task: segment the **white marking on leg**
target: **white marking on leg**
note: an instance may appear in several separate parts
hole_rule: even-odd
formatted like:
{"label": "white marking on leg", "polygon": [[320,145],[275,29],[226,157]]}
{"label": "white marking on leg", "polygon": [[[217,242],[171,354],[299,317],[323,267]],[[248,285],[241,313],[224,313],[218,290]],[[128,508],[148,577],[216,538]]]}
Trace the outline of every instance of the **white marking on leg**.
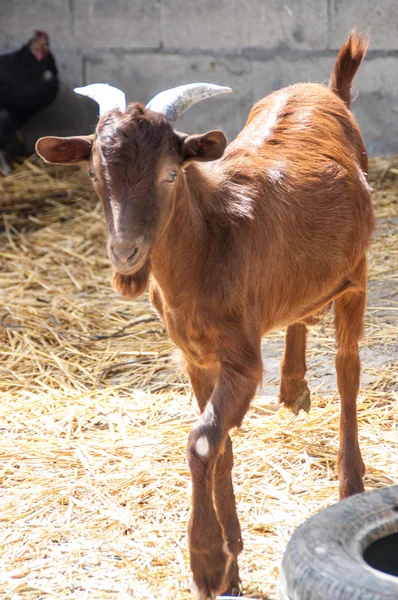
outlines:
{"label": "white marking on leg", "polygon": [[198,455],[204,457],[208,455],[209,449],[209,444],[208,440],[206,436],[201,436],[197,441],[196,443],[195,450]]}
{"label": "white marking on leg", "polygon": [[213,405],[209,401],[204,411],[197,421],[196,422],[192,427],[192,431],[200,428],[204,426],[205,425],[213,425],[215,422],[215,414]]}

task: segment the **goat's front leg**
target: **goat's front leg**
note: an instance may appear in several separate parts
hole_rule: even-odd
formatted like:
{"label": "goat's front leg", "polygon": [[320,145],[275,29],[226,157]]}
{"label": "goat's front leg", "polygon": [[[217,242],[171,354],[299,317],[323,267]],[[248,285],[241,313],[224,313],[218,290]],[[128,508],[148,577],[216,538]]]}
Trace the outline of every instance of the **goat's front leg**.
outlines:
{"label": "goat's front leg", "polygon": [[[232,443],[229,435],[227,435],[223,452],[217,458],[213,480],[214,484],[213,495],[213,501],[217,517],[222,530],[223,538],[231,555],[231,559],[227,576],[228,586],[226,593],[231,595],[238,593],[240,586],[239,570],[237,558],[243,548],[240,526],[237,514],[232,479],[233,457]],[[199,407],[202,414],[214,388],[217,377],[207,370],[198,368],[188,363],[188,372]]]}
{"label": "goat's front leg", "polygon": [[[230,578],[236,576],[237,571],[236,556],[241,548],[241,540],[229,538],[230,518],[235,519],[231,505],[223,506],[223,500],[230,499],[233,492],[229,485],[232,451],[228,434],[231,428],[240,425],[258,385],[261,380],[262,370],[260,351],[256,352],[248,352],[245,356],[251,355],[250,365],[239,366],[225,363],[221,365],[219,377],[213,392],[200,418],[191,431],[188,443],[188,458],[192,479],[192,509],[189,532],[191,567],[200,600],[214,599],[217,594],[225,593],[231,586]],[[226,495],[223,499],[223,494],[226,490]],[[223,533],[225,529],[225,540]]]}
{"label": "goat's front leg", "polygon": [[280,403],[283,404],[296,415],[302,409],[308,413],[311,405],[310,392],[305,376],[306,372],[306,340],[307,332],[306,325],[300,322],[290,325],[286,330],[284,355],[282,360],[281,369],[280,398]]}

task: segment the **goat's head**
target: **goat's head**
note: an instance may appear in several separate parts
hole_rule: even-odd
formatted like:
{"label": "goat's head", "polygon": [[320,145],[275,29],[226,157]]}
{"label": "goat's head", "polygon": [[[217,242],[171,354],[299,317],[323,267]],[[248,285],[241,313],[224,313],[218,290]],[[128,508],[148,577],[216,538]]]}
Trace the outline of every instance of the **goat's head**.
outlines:
{"label": "goat's head", "polygon": [[100,104],[100,118],[94,135],[64,138],[46,137],[38,140],[36,150],[43,159],[50,163],[71,164],[86,161],[94,187],[103,204],[108,230],[108,255],[115,270],[122,276],[131,276],[145,267],[148,272],[151,249],[167,226],[172,214],[180,171],[190,160],[209,161],[222,157],[226,144],[226,138],[221,131],[212,131],[202,135],[185,135],[174,130],[173,124],[189,106],[207,97],[232,90],[209,84],[191,84],[163,92],[157,96],[144,108],[141,104],[133,103],[127,106],[122,91],[103,84],[96,84],[83,88],[77,88],[77,92],[94,98]]}

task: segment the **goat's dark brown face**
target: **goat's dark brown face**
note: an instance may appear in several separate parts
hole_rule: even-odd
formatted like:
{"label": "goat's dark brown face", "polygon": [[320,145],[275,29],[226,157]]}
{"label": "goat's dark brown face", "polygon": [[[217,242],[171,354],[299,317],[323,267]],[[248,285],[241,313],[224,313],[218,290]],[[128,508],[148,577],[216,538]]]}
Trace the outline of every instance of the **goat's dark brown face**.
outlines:
{"label": "goat's dark brown face", "polygon": [[221,131],[211,131],[205,134],[188,136],[174,131],[172,126],[164,115],[145,109],[141,104],[130,104],[124,113],[115,110],[105,113],[98,123],[95,135],[66,138],[46,137],[37,141],[36,150],[48,163],[71,164],[88,160],[89,172],[95,189],[103,204],[108,230],[108,254],[114,268],[121,275],[128,276],[138,272],[148,261],[152,247],[164,232],[171,217],[182,167],[189,161],[210,161],[222,157],[226,144],[226,138]]}
{"label": "goat's dark brown face", "polygon": [[172,212],[176,181],[182,163],[179,153],[179,139],[164,116],[146,110],[139,105],[134,104],[129,106],[125,113],[114,111],[106,114],[99,122],[89,165],[89,171],[95,189],[103,204],[108,230],[108,255],[114,267],[120,274],[127,275],[134,273],[142,267],[149,255],[152,247],[164,230]]}

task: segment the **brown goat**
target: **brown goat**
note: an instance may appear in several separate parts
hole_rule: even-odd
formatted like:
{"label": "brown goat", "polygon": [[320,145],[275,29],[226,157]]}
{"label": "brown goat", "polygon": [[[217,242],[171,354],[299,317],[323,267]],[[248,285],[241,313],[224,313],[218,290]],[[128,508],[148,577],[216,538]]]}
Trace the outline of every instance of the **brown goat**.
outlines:
{"label": "brown goat", "polygon": [[151,301],[166,324],[170,336],[182,351],[201,413],[189,437],[187,454],[193,482],[192,513],[189,528],[191,565],[199,599],[209,599],[239,587],[238,556],[243,548],[231,477],[233,456],[229,430],[240,426],[262,377],[261,337],[273,328],[287,327],[285,351],[281,369],[280,401],[292,411],[309,410],[310,397],[305,375],[306,325],[314,323],[334,300],[337,343],[336,371],[341,401],[340,444],[337,463],[341,498],[362,491],[364,468],[358,442],[356,403],[360,373],[358,341],[362,333],[367,281],[366,252],[374,224],[367,178],[367,156],[359,130],[350,110],[352,81],[368,45],[354,32],[340,50],[329,87],[315,84],[297,84],[271,94],[255,105],[241,134],[226,148],[225,137],[219,130],[192,137],[176,132],[165,116],[131,103],[124,113],[113,109],[102,116],[93,137],[43,138],[37,142],[38,153],[48,162],[71,163],[88,159],[95,189],[102,200],[108,227],[108,252],[114,268],[113,284],[122,295],[133,296],[144,291],[151,273]]}

